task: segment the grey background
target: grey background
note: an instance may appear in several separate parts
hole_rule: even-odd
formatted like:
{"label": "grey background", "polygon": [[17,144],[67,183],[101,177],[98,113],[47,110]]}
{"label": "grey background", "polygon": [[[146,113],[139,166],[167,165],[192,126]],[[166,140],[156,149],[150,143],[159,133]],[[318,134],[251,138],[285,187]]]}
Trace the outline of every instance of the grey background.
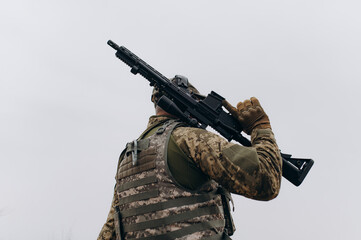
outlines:
{"label": "grey background", "polygon": [[269,202],[261,202],[234,195],[236,210],[234,214],[237,230],[233,239],[359,239],[360,233],[359,146],[360,126],[360,104],[361,22],[359,1],[323,1],[319,0],[307,1],[130,1],[111,0],[95,1],[13,0],[0,3],[0,225],[0,240],[25,239],[95,239],[105,221],[111,201],[118,155],[127,141],[134,139],[145,127],[149,116],[154,113],[150,99],[151,89],[143,78],[130,74],[128,67],[114,57],[114,51],[105,43],[110,39],[130,49],[168,77],[178,74],[186,75],[204,95],[214,90],[234,104],[252,96],[258,97],[269,116],[280,148],[298,157],[313,157],[315,165],[304,183],[298,188],[283,180],[279,197]]}

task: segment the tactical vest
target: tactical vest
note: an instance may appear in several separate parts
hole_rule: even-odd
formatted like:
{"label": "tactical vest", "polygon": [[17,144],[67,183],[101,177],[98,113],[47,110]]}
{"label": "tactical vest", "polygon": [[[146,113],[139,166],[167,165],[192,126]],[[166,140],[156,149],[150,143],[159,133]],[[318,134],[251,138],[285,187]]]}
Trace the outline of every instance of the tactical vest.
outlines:
{"label": "tactical vest", "polygon": [[209,240],[224,239],[230,239],[227,235],[232,235],[234,226],[230,216],[229,203],[230,195],[213,180],[209,181],[201,186],[197,191],[188,190],[178,184],[169,171],[167,161],[167,148],[171,134],[175,127],[179,126],[179,122],[172,120],[167,122],[148,138],[136,140],[128,144],[121,157],[117,173],[116,192],[118,196],[119,204],[116,208],[115,219],[115,226],[118,240],[127,239],[155,240],[182,239],[205,239]]}

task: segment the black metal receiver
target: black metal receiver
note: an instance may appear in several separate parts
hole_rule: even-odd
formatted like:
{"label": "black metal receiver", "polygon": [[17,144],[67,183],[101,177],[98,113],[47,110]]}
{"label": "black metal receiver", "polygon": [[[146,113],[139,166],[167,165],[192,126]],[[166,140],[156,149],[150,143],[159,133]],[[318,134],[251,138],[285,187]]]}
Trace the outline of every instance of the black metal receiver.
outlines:
{"label": "black metal receiver", "polygon": [[[180,87],[174,84],[167,78],[123,46],[119,46],[110,40],[107,44],[117,51],[116,56],[130,67],[133,74],[140,74],[149,81],[151,86],[157,86],[161,91],[166,93],[167,96],[163,95],[157,103],[162,109],[178,117],[183,121],[193,127],[205,128],[209,125],[229,141],[234,140],[245,146],[251,146],[250,141],[241,135],[242,127],[237,120],[222,108],[223,97],[213,91],[201,100],[196,100],[191,94]],[[301,184],[311,168],[314,162],[312,159],[301,159],[291,158],[291,154],[285,154],[281,153],[283,164],[283,176],[292,183],[297,186]]]}

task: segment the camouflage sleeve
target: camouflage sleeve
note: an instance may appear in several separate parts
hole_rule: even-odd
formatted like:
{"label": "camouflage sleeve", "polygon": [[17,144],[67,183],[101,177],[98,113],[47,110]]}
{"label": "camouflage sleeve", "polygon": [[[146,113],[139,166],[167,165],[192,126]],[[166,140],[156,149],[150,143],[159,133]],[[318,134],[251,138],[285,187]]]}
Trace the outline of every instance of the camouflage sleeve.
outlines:
{"label": "camouflage sleeve", "polygon": [[174,139],[185,154],[190,158],[194,160],[197,165],[202,171],[231,192],[245,196],[249,198],[260,200],[269,200],[275,198],[279,192],[282,173],[282,162],[279,149],[271,129],[259,129],[252,132],[251,137],[252,147],[245,147],[238,144],[231,143],[218,135],[205,130],[185,127],[179,127],[173,133]]}
{"label": "camouflage sleeve", "polygon": [[117,196],[114,192],[114,194],[110,210],[105,224],[104,224],[98,237],[97,240],[116,240],[114,223],[114,219],[115,207],[118,203]]}

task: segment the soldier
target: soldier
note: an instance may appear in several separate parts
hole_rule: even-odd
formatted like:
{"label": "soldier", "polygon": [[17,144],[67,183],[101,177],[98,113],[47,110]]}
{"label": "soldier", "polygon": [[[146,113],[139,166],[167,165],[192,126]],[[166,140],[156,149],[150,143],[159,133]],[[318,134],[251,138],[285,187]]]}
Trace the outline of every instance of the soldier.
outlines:
{"label": "soldier", "polygon": [[[233,206],[233,202],[229,192],[258,200],[269,200],[275,198],[279,192],[282,173],[282,162],[279,150],[272,131],[269,119],[257,99],[253,98],[237,104],[237,109],[225,101],[224,106],[233,116],[239,120],[246,134],[251,135],[252,147],[245,147],[238,144],[231,143],[218,135],[202,129],[189,127],[155,104],[156,115],[150,117],[147,129],[141,134],[139,138],[127,144],[119,159],[114,196],[108,218],[99,235],[98,240],[141,239],[145,240],[156,239],[205,239],[209,240],[220,239],[229,239],[235,230],[231,215],[230,200]],[[187,78],[177,75],[171,82],[185,88],[192,96],[198,100],[204,97],[189,83]],[[162,93],[155,88],[152,95],[152,101],[156,103]]]}

